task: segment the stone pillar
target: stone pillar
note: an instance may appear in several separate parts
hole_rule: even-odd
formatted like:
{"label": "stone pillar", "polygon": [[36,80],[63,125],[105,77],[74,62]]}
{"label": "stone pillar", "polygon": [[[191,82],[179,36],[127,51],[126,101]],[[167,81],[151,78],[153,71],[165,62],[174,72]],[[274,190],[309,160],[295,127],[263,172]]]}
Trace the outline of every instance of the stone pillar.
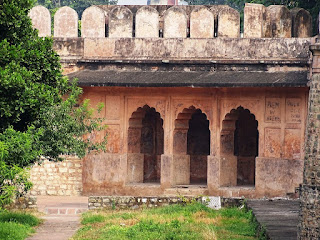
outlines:
{"label": "stone pillar", "polygon": [[300,198],[301,202],[300,211],[300,218],[298,234],[298,239],[320,239],[320,230],[319,226],[320,222],[320,147],[319,143],[320,133],[320,35],[319,35],[314,45],[311,45],[310,49],[313,53],[312,66],[312,75],[310,83],[309,98],[309,108],[307,126],[306,134],[305,153],[304,175],[303,184],[300,185]]}
{"label": "stone pillar", "polygon": [[216,156],[210,155],[208,156],[208,160],[207,181],[207,185],[209,190],[209,194],[216,194],[218,190],[219,186],[219,180],[220,174],[219,176],[220,169],[219,160]]}

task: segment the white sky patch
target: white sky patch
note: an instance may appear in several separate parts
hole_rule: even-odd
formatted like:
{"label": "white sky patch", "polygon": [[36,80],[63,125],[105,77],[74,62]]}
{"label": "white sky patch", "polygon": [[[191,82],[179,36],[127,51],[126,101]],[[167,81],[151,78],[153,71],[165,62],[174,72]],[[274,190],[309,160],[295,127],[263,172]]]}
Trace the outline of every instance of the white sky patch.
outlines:
{"label": "white sky patch", "polygon": [[147,5],[147,0],[118,0],[118,5]]}

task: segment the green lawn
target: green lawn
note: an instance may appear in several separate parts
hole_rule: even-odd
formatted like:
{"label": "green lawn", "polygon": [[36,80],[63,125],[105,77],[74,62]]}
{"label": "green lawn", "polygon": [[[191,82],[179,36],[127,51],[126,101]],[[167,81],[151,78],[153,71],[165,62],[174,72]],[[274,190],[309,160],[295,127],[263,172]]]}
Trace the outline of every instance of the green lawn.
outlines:
{"label": "green lawn", "polygon": [[230,239],[234,240],[237,239],[241,240],[258,239],[256,236],[256,225],[251,221],[252,217],[251,212],[247,212],[243,209],[229,208],[218,210],[212,210],[199,203],[193,203],[185,206],[179,205],[173,205],[159,208],[136,210],[112,210],[90,211],[82,215],[82,228],[73,236],[72,240],[106,240],[104,239],[117,240],[134,239],[138,240],[157,239],[168,239],[172,240],[179,239],[187,240],[194,239],[198,240],[203,239],[219,239],[226,240]]}
{"label": "green lawn", "polygon": [[0,239],[7,240],[23,240],[29,236],[30,234],[34,232],[34,231],[33,227],[37,226],[42,221],[38,218],[28,213],[19,212],[3,211],[1,212],[0,213]]}

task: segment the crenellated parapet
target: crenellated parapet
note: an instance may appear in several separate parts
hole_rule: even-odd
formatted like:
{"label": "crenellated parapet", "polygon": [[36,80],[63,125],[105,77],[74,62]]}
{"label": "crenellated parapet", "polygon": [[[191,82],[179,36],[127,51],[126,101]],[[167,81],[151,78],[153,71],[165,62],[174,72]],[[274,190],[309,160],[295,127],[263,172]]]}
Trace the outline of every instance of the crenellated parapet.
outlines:
{"label": "crenellated parapet", "polygon": [[[77,13],[69,7],[62,7],[54,14],[54,27],[53,36],[57,37],[72,38],[76,37],[91,38],[207,38],[225,37],[232,38],[240,38],[240,15],[238,11],[226,5],[200,6],[128,6],[102,5],[100,6],[91,6],[84,11],[81,18],[81,36],[78,35],[78,20],[80,19]],[[306,10],[300,9],[289,10],[285,6],[277,5],[266,7],[260,4],[246,4],[244,11],[244,38],[289,38],[294,37],[303,38],[310,37],[312,32],[311,20],[311,16]],[[32,20],[34,27],[39,30],[39,36],[51,36],[51,17],[49,12],[44,6],[37,6],[32,8],[29,14]]]}

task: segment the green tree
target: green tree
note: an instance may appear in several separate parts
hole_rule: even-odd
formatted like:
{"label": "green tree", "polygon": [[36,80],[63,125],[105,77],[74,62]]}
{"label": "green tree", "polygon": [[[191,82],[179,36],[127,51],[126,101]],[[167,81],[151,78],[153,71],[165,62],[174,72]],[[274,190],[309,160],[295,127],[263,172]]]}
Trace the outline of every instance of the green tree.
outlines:
{"label": "green tree", "polygon": [[[49,38],[38,38],[37,31],[32,28],[31,21],[27,14],[33,4],[33,0],[0,0],[0,114],[1,118],[0,125],[0,175],[0,204],[4,203],[14,195],[20,194],[19,189],[27,190],[32,185],[25,179],[24,167],[30,166],[39,160],[40,156],[44,156],[51,160],[61,160],[60,154],[75,154],[82,158],[89,150],[104,149],[106,142],[106,137],[102,143],[93,143],[82,136],[105,128],[102,124],[103,119],[94,118],[94,110],[89,108],[89,102],[85,101],[82,105],[78,106],[78,98],[82,92],[81,88],[77,87],[76,82],[71,83],[62,74],[58,56],[52,49],[53,40]],[[19,182],[15,181],[14,175],[18,178]]]}
{"label": "green tree", "polygon": [[80,17],[81,16],[83,11],[88,7],[92,6],[93,5],[116,5],[118,0],[37,0],[37,4],[47,7],[49,9],[55,9],[64,6],[68,6],[72,8],[77,11]]}

